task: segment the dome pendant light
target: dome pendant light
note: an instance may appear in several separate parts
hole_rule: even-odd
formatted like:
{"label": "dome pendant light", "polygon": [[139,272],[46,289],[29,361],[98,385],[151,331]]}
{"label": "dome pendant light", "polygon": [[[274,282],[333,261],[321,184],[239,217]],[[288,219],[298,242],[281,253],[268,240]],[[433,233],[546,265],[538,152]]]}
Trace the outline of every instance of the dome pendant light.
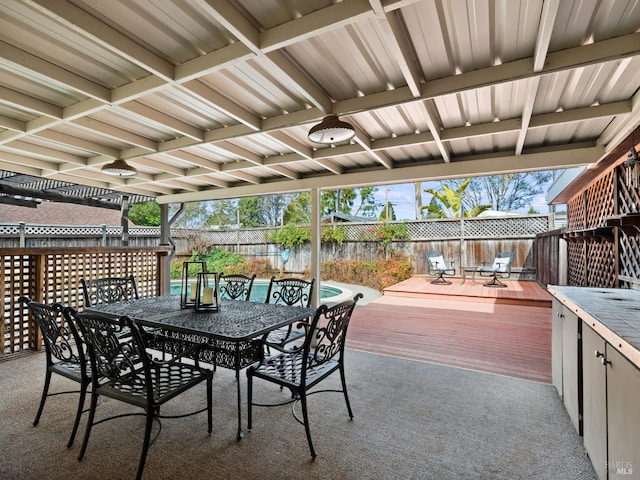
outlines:
{"label": "dome pendant light", "polygon": [[104,165],[101,169],[101,171],[107,174],[115,176],[124,177],[132,177],[136,175],[137,171],[134,167],[129,165],[125,160],[121,159],[117,159],[112,162]]}
{"label": "dome pendant light", "polygon": [[315,143],[322,144],[336,144],[349,141],[355,134],[354,128],[351,124],[342,121],[335,115],[327,115],[321,122],[310,129],[308,135],[309,140]]}

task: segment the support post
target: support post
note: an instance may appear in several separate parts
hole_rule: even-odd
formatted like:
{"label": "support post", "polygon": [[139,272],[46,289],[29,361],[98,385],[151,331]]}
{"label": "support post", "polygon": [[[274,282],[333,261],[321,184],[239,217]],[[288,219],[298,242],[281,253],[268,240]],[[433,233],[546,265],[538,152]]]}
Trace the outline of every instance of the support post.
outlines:
{"label": "support post", "polygon": [[311,190],[311,276],[316,279],[316,288],[313,289],[312,302],[312,307],[317,308],[320,303],[321,269],[321,228],[320,224],[321,216],[321,202],[320,189],[315,188]]}

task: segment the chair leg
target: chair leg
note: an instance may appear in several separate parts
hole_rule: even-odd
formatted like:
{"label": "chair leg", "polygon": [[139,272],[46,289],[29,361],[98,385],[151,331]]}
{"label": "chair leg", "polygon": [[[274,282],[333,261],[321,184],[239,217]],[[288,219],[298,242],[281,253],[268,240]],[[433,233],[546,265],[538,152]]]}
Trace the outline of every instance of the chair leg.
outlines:
{"label": "chair leg", "polygon": [[86,450],[92,427],[94,423],[95,413],[98,401],[98,394],[92,392],[91,401],[88,419],[82,446],[81,447],[78,457],[78,460],[81,461],[84,457]]}
{"label": "chair leg", "polygon": [[300,398],[302,410],[305,429],[306,434],[311,455],[314,459],[317,456],[312,440],[310,432],[309,421],[308,417],[307,404],[306,391],[300,392]]}
{"label": "chair leg", "polygon": [[353,419],[353,413],[350,404],[349,397],[348,397],[346,381],[344,369],[344,365],[342,362],[340,365],[340,372],[342,387],[350,419]]}
{"label": "chair leg", "polygon": [[247,425],[247,429],[251,431],[252,425],[252,374],[251,376],[248,369],[247,371],[247,398],[248,406]]}
{"label": "chair leg", "polygon": [[207,406],[208,414],[207,412],[208,418],[208,433],[211,434],[212,432],[212,378],[210,377],[208,378],[207,379]]}
{"label": "chair leg", "polygon": [[52,374],[50,370],[47,369],[45,378],[45,382],[43,388],[41,400],[36,416],[33,422],[34,426],[38,425],[47,397],[51,379]]}
{"label": "chair leg", "polygon": [[85,384],[81,384],[80,393],[75,421],[71,435],[67,445],[68,448],[71,448],[74,442],[75,438],[79,425],[82,414],[86,393],[89,384],[83,383]]}
{"label": "chair leg", "polygon": [[141,480],[144,468],[149,447],[154,417],[154,410],[148,410],[146,418],[146,425],[143,446],[136,477],[136,480]]}
{"label": "chair leg", "polygon": [[484,286],[493,287],[506,287],[506,284],[500,281],[497,277],[498,276],[494,274],[490,282],[485,283]]}
{"label": "chair leg", "polygon": [[432,284],[448,285],[452,283],[448,281],[443,278],[443,272],[440,272],[438,277],[431,281]]}

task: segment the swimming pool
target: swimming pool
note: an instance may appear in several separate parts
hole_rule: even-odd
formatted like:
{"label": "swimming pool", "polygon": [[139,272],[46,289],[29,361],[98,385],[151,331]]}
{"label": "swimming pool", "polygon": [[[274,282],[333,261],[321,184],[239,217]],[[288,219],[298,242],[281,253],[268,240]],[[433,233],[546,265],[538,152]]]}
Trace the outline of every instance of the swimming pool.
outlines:
{"label": "swimming pool", "polygon": [[[353,293],[349,290],[345,288],[324,284],[322,284],[320,290],[320,295],[322,303],[337,303],[349,299],[353,297]],[[257,302],[265,302],[269,284],[269,280],[263,279],[256,279],[253,285],[250,298],[250,301]],[[180,295],[181,286],[179,282],[172,281],[171,285],[171,289],[170,293],[173,295]]]}

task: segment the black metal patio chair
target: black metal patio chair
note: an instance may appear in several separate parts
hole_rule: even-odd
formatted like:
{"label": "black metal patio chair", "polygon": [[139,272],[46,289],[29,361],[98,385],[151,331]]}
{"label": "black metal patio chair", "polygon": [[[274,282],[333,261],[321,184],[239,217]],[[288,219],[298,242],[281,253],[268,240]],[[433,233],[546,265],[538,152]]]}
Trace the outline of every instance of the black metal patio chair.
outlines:
{"label": "black metal patio chair", "polygon": [[[252,429],[252,406],[278,406],[293,403],[292,410],[295,420],[304,425],[311,455],[316,458],[316,452],[311,438],[307,406],[307,396],[322,392],[341,392],[344,396],[349,416],[352,420],[353,416],[347,391],[344,366],[344,355],[345,341],[351,316],[357,302],[363,295],[358,293],[353,299],[330,307],[326,305],[320,306],[311,322],[301,322],[297,327],[304,328],[306,333],[303,347],[295,350],[278,352],[249,367],[246,372],[248,380],[248,429]],[[284,401],[271,404],[253,403],[253,381],[254,377],[273,383],[290,390],[292,396]],[[336,371],[340,373],[342,389],[338,390],[333,389],[309,391]],[[299,400],[301,405],[303,418],[298,417],[295,408]]]}
{"label": "black metal patio chair", "polygon": [[452,283],[445,279],[444,275],[452,276],[456,274],[455,266],[455,262],[453,261],[448,262],[448,265],[440,251],[431,251],[427,253],[427,262],[428,274],[437,277],[430,282],[434,284],[448,285]]}
{"label": "black metal patio chair", "polygon": [[222,274],[221,278],[224,282],[220,287],[220,292],[221,298],[249,301],[253,285],[256,276],[255,274],[251,277],[240,274],[230,274],[226,275]]}
{"label": "black metal patio chair", "polygon": [[[265,303],[278,304],[284,304],[290,306],[310,307],[315,279],[307,280],[296,278],[286,278],[278,279],[272,277],[269,284]],[[293,325],[289,325],[270,332],[265,341],[266,348],[274,348],[278,350],[284,350],[287,344],[303,338],[306,333],[302,330],[293,329]]]}
{"label": "black metal patio chair", "polygon": [[[84,351],[83,343],[75,325],[72,321],[66,321],[62,314],[63,306],[57,303],[49,306],[32,300],[24,296],[19,298],[20,302],[26,304],[36,321],[40,330],[45,348],[46,362],[45,380],[40,403],[33,425],[38,425],[48,396],[72,393],[79,393],[76,415],[67,447],[72,447],[77,432],[88,387],[91,382],[91,369]],[[78,383],[79,390],[49,393],[51,378],[54,373]]]}
{"label": "black metal patio chair", "polygon": [[500,278],[509,278],[511,274],[511,268],[513,256],[513,253],[509,252],[501,252],[496,256],[491,266],[484,262],[482,262],[477,271],[483,277],[489,277],[492,279],[485,283],[484,286],[493,287],[506,287],[506,284],[500,281]]}
{"label": "black metal patio chair", "polygon": [[[170,360],[162,361],[152,359],[139,328],[129,317],[115,317],[93,313],[79,313],[69,307],[64,310],[65,316],[69,322],[75,321],[79,326],[87,346],[92,368],[92,392],[87,425],[83,442],[78,459],[83,460],[93,426],[112,419],[135,415],[146,415],[146,423],[143,444],[136,477],[139,480],[142,476],[149,447],[152,442],[151,437],[153,421],[162,418],[179,418],[207,411],[208,433],[212,433],[212,383],[213,371],[199,366],[198,355],[191,355],[191,351],[175,355]],[[204,381],[206,382],[207,396],[207,408],[185,414],[168,416],[160,414],[160,409],[165,403]],[[95,421],[96,407],[99,394],[144,409],[144,414],[128,413],[115,415]],[[190,360],[185,357],[188,353],[195,360]]]}
{"label": "black metal patio chair", "polygon": [[99,278],[88,280],[80,279],[84,296],[85,307],[97,306],[98,305],[131,300],[138,299],[139,297],[136,281],[134,275],[130,275],[125,277],[109,277]]}

